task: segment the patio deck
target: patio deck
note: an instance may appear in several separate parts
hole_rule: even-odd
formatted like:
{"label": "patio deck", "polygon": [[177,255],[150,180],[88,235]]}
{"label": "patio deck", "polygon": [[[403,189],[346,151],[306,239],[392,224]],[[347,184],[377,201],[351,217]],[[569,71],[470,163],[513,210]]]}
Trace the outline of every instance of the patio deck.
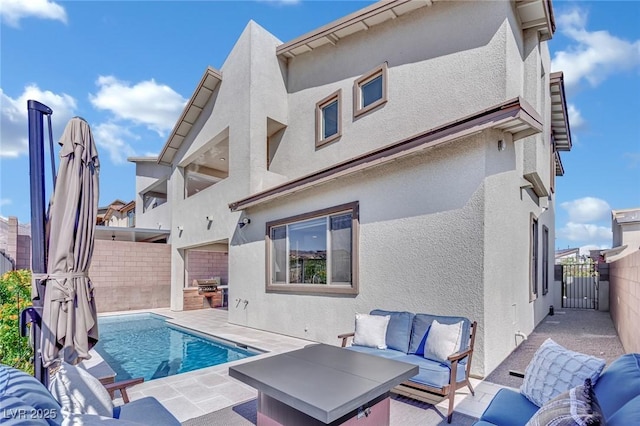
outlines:
{"label": "patio deck", "polygon": [[[501,365],[484,380],[472,380],[476,393],[473,397],[465,389],[456,395],[455,412],[463,416],[454,414],[452,425],[469,425],[480,416],[497,391],[503,387],[519,387],[521,381],[508,375],[508,371],[513,369],[523,371],[539,345],[549,336],[559,344],[571,349],[605,358],[608,363],[624,353],[608,313],[588,310],[563,310],[543,320],[525,342],[518,347]],[[251,425],[255,420],[255,406],[256,390],[228,376],[228,366],[249,361],[242,360],[146,382],[131,388],[129,395],[132,400],[146,396],[154,396],[184,424],[189,426],[218,424],[225,425]],[[215,309],[175,312],[165,309],[154,309],[149,311],[169,317],[174,324],[264,350],[269,352],[251,358],[251,360],[301,348],[313,342],[227,323],[227,311]],[[435,425],[446,424],[447,401],[435,399],[433,405],[422,403],[401,397],[392,399],[391,425],[407,425],[418,424]]]}

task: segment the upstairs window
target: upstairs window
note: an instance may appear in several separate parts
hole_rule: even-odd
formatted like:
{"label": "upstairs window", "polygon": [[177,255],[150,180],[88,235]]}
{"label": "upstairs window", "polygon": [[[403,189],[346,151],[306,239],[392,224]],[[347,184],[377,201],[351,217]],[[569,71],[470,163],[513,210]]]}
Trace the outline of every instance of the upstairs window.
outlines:
{"label": "upstairs window", "polygon": [[536,300],[538,296],[538,269],[539,249],[538,240],[539,237],[538,232],[538,222],[536,218],[532,216],[530,224],[530,301]]}
{"label": "upstairs window", "polygon": [[326,98],[316,104],[316,147],[329,143],[337,139],[341,136],[341,90],[338,90]]}
{"label": "upstairs window", "polygon": [[386,103],[387,99],[387,64],[384,63],[364,75],[354,82],[354,117],[358,116],[374,109]]}

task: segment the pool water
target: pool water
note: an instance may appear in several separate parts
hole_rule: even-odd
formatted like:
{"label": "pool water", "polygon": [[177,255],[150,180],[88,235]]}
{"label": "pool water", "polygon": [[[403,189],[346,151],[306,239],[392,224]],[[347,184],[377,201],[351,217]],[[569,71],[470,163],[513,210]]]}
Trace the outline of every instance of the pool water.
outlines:
{"label": "pool water", "polygon": [[258,352],[241,348],[174,325],[166,322],[165,318],[159,315],[147,313],[103,317],[99,317],[99,341],[95,349],[117,374],[116,381],[139,377],[150,380],[204,368],[257,355]]}

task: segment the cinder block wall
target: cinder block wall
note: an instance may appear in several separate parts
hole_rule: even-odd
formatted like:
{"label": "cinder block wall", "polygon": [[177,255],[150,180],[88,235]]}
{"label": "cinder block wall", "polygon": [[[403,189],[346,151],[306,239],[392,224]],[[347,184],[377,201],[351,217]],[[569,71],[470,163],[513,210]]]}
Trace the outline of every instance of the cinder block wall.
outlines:
{"label": "cinder block wall", "polygon": [[96,240],[89,274],[95,287],[96,301],[98,312],[106,312],[165,307],[170,307],[171,264],[170,259],[170,245],[149,243]]}
{"label": "cinder block wall", "polygon": [[31,269],[31,237],[28,235],[21,235],[18,220],[16,217],[8,217],[7,241],[6,254],[13,260],[16,269]]}
{"label": "cinder block wall", "polygon": [[627,353],[636,352],[640,352],[640,334],[637,330],[637,327],[640,322],[640,251],[635,252],[609,264],[610,288],[610,311],[612,319],[624,348]]}
{"label": "cinder block wall", "polygon": [[228,253],[196,250],[191,249],[187,253],[186,281],[187,286],[191,286],[194,279],[208,279],[214,277],[220,277],[222,284],[228,284]]}

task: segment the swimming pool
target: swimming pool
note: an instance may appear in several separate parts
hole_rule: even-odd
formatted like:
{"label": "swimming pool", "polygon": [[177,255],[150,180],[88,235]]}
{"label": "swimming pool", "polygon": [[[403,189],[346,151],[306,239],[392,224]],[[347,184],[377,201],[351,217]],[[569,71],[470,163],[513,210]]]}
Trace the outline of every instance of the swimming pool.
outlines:
{"label": "swimming pool", "polygon": [[98,317],[100,339],[95,349],[117,374],[116,381],[139,377],[150,380],[186,372],[241,359],[259,354],[260,352],[241,348],[229,343],[167,323],[165,317],[149,313]]}

